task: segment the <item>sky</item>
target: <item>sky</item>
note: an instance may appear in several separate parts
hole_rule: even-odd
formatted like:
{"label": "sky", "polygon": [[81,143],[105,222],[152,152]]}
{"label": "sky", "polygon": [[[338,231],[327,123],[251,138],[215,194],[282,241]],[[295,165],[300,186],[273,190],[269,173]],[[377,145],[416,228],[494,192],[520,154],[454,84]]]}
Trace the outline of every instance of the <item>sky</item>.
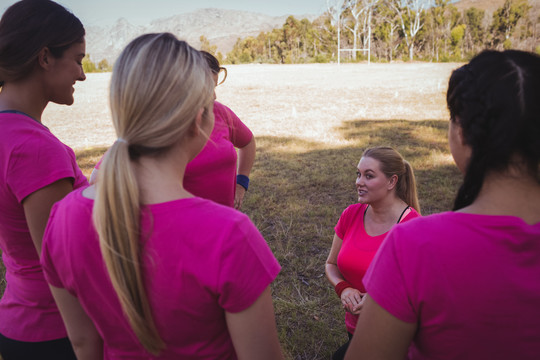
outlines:
{"label": "sky", "polygon": [[[327,0],[55,0],[69,9],[82,21],[85,26],[112,24],[119,18],[123,17],[133,24],[144,25],[155,19],[191,12],[197,9],[206,8],[216,8],[248,11],[261,13],[274,16],[289,15],[322,14],[326,9]],[[1,14],[10,6],[17,0],[0,0],[0,10]]]}

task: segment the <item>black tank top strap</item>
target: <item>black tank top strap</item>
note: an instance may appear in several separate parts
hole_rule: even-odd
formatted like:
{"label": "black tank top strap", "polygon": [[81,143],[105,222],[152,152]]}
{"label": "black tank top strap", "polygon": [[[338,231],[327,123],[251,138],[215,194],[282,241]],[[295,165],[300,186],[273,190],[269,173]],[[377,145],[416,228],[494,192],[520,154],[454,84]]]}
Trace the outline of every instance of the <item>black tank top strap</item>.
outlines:
{"label": "black tank top strap", "polygon": [[[410,206],[407,206],[403,211],[400,216],[397,222],[398,224],[403,220],[405,213],[406,215],[407,210],[410,210]],[[407,214],[408,216],[408,213]]]}

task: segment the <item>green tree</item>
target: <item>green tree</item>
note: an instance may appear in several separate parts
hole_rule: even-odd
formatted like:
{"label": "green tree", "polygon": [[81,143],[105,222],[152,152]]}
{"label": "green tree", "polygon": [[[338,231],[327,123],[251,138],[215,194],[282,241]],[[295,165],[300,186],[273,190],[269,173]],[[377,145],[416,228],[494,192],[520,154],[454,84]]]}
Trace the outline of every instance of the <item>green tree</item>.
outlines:
{"label": "green tree", "polygon": [[398,31],[400,27],[396,12],[384,1],[375,9],[374,20],[375,18],[375,24],[373,34],[373,39],[376,45],[375,46],[376,51],[384,55],[384,56],[388,61],[392,61],[395,54],[394,54],[399,45],[402,40]]}
{"label": "green tree", "polygon": [[478,52],[482,48],[485,41],[485,37],[487,36],[487,30],[483,24],[485,17],[485,11],[472,7],[465,11],[464,16],[464,22],[466,25],[464,43],[468,53],[472,55]]}
{"label": "green tree", "polygon": [[451,40],[454,54],[459,57],[461,58],[462,52],[462,46],[465,33],[466,26],[465,24],[461,24],[454,27],[451,31]]}
{"label": "green tree", "polygon": [[112,69],[107,60],[105,58],[98,63],[97,68],[100,72],[110,72]]}
{"label": "green tree", "polygon": [[515,30],[517,24],[520,19],[527,16],[527,14],[530,8],[527,1],[525,0],[514,3],[510,0],[506,0],[502,7],[496,10],[493,15],[493,20],[491,26],[491,31],[493,34],[493,44],[499,48],[502,46],[507,47],[511,46],[510,38]]}
{"label": "green tree", "polygon": [[413,60],[416,48],[419,44],[420,32],[424,26],[425,18],[425,8],[430,2],[426,0],[387,0],[389,4],[395,11],[401,27],[401,32],[408,50],[409,56],[409,60]]}
{"label": "green tree", "polygon": [[449,3],[449,0],[435,0],[434,4],[426,13],[425,30],[423,35],[428,47],[428,56],[436,61],[440,61],[442,59],[447,59],[453,55],[454,47],[450,49],[449,46],[452,40],[451,37],[451,29],[455,28],[460,20],[460,15],[456,7]]}
{"label": "green tree", "polygon": [[201,35],[199,39],[200,41],[200,49],[201,51],[205,51],[215,56],[216,56],[217,46],[215,45],[211,45],[208,39],[203,35]]}
{"label": "green tree", "polygon": [[85,54],[87,55],[83,58],[82,63],[83,71],[86,73],[92,73],[97,71],[96,65],[90,60],[90,56],[89,54]]}

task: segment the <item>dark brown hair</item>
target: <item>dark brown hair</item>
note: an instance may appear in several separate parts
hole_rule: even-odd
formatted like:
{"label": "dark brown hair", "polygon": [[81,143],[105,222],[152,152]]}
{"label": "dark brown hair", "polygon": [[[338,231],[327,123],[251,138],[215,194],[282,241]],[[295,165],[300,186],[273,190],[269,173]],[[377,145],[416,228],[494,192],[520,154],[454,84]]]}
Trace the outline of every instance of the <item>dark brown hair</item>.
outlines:
{"label": "dark brown hair", "polygon": [[510,167],[516,156],[524,163],[529,174],[540,183],[539,165],[540,153],[540,56],[523,51],[510,50],[502,52],[494,51],[484,51],[471,60],[470,63],[455,70],[450,77],[447,95],[447,102],[451,117],[451,121],[457,123],[462,129],[465,142],[473,150],[465,171],[464,181],[458,192],[454,205],[454,210],[468,206],[476,199],[482,187],[486,174],[495,171],[504,171]]}
{"label": "dark brown hair", "polygon": [[85,34],[85,29],[78,18],[61,5],[49,0],[22,0],[9,7],[0,20],[0,87],[5,81],[13,81],[23,78],[30,73],[35,65],[39,52],[46,46],[49,50],[54,57],[61,57],[64,51],[77,42],[83,41]]}
{"label": "dark brown hair", "polygon": [[226,80],[227,76],[227,69],[224,67],[220,66],[219,60],[213,55],[208,52],[204,51],[200,51],[203,56],[206,60],[211,70],[214,75],[218,75],[222,70],[224,73],[224,77],[223,79],[218,85],[223,83]]}

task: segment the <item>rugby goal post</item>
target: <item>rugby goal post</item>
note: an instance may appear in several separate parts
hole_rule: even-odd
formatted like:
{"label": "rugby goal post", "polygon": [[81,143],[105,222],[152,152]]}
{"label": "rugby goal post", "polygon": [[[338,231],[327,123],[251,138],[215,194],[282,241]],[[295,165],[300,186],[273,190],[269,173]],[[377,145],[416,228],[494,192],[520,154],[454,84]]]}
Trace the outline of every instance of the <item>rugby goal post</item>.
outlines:
{"label": "rugby goal post", "polygon": [[[338,52],[367,52],[368,54],[368,66],[370,63],[370,48],[361,48],[363,49],[358,48],[354,48],[352,49],[338,49]],[[338,55],[338,64],[340,64],[340,58]]]}

